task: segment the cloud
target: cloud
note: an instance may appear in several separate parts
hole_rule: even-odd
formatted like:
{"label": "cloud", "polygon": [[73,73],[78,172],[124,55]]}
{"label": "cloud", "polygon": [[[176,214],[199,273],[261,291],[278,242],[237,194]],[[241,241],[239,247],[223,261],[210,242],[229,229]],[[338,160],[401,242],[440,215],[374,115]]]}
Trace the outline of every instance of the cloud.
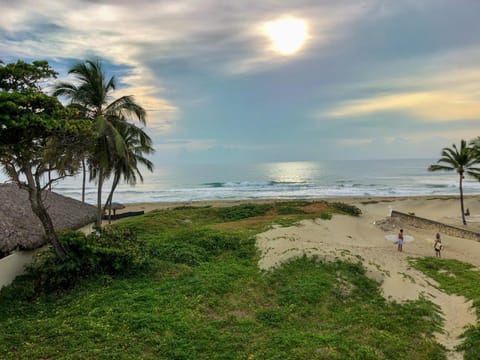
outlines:
{"label": "cloud", "polygon": [[[184,148],[186,152],[225,150],[242,153],[269,151],[279,158],[297,150],[298,158],[309,156],[319,139],[330,138],[333,154],[344,146],[349,150],[376,145],[367,140],[381,139],[388,133],[393,144],[399,137],[413,140],[423,135],[426,142],[431,120],[436,122],[434,132],[448,140],[448,126],[455,134],[463,134],[468,127],[460,120],[468,120],[470,128],[479,115],[480,47],[464,47],[477,42],[475,22],[475,4],[460,0],[454,4],[441,0],[387,2],[383,0],[342,1],[299,0],[292,2],[246,0],[242,1],[200,0],[177,1],[73,0],[40,2],[35,0],[4,1],[0,26],[0,57],[7,61],[44,58],[55,63],[55,68],[65,72],[73,61],[98,56],[118,75],[122,83],[115,97],[131,93],[148,111],[148,125],[162,150]],[[300,52],[288,57],[276,54],[263,30],[264,23],[283,17],[301,18],[308,23],[309,38]],[[316,109],[315,117],[335,119],[312,125],[305,109]],[[169,136],[188,140],[166,144],[158,141]],[[292,150],[285,150],[284,138],[292,142]],[[245,126],[231,126],[244,121]],[[450,125],[450,120],[456,120],[455,127]]]}
{"label": "cloud", "polygon": [[[429,132],[416,132],[409,134],[407,138],[408,142],[412,145],[430,142],[433,142],[433,138],[437,142],[443,144],[442,146],[449,146],[454,143],[459,143],[460,139],[471,140],[478,135],[474,132],[473,133],[471,128],[464,129],[452,129],[448,130],[440,129],[433,129]],[[480,126],[480,120],[479,123]]]}
{"label": "cloud", "polygon": [[332,110],[325,113],[322,115],[333,117],[351,117],[368,115],[379,112],[402,112],[419,119],[430,120],[448,121],[460,119],[478,120],[480,112],[480,99],[473,97],[469,94],[451,92],[433,91],[431,92],[423,92],[401,93],[390,95],[382,95],[364,99],[347,101]]}
{"label": "cloud", "polygon": [[[83,59],[97,56],[113,64],[126,66],[127,70],[121,80],[127,86],[114,95],[134,94],[137,101],[148,110],[148,127],[159,133],[175,129],[175,123],[182,115],[180,104],[169,98],[169,89],[176,84],[166,84],[162,75],[162,67],[165,63],[182,64],[227,76],[237,76],[276,68],[310,54],[316,49],[324,47],[348,33],[348,24],[359,16],[366,13],[375,1],[371,0],[359,4],[343,1],[332,4],[303,1],[294,5],[279,5],[275,2],[242,1],[241,3],[207,0],[153,2],[148,0],[130,1],[105,1],[101,2],[80,0],[39,2],[32,0],[19,0],[6,7],[0,27],[0,32],[7,34],[0,42],[0,54],[25,58],[53,58],[60,62],[67,59]],[[271,51],[271,45],[263,30],[264,23],[283,16],[296,17],[307,20],[311,35],[304,49],[295,56],[286,58]]]}
{"label": "cloud", "polygon": [[[165,131],[171,127],[177,107],[162,95],[162,89],[158,78],[142,59],[142,48],[154,45],[162,35],[152,16],[157,10],[164,14],[168,14],[180,9],[172,4],[157,5],[149,15],[146,8],[134,6],[122,6],[81,1],[55,1],[42,3],[27,1],[19,1],[11,4],[6,11],[8,21],[0,23],[0,30],[9,35],[0,44],[0,54],[7,54],[12,57],[68,59],[76,58],[80,60],[94,56],[98,56],[110,63],[126,65],[129,70],[121,80],[128,86],[114,94],[119,96],[134,94],[137,100],[149,113],[149,127]],[[172,30],[167,36],[175,36]]]}
{"label": "cloud", "polygon": [[328,109],[320,110],[315,117],[352,118],[369,116],[373,114],[390,113],[400,113],[406,116],[425,121],[443,121],[476,120],[480,119],[480,66],[476,65],[480,62],[480,47],[473,47],[454,51],[447,51],[443,54],[428,55],[395,63],[395,68],[389,67],[392,75],[382,75],[382,69],[377,70],[381,77],[351,86],[349,91],[358,93],[357,97],[341,101]]}
{"label": "cloud", "polygon": [[148,127],[153,129],[157,132],[163,132],[168,131],[173,128],[174,123],[178,116],[178,108],[169,101],[162,97],[156,95],[161,93],[162,89],[157,88],[148,80],[155,76],[148,68],[142,67],[137,67],[128,72],[127,76],[122,78],[122,82],[130,85],[115,92],[115,96],[121,96],[134,94],[135,97],[146,111],[149,116],[148,123]]}
{"label": "cloud", "polygon": [[[342,27],[360,14],[367,12],[367,4],[376,3],[371,0],[360,5],[342,1],[335,4],[318,4],[306,1],[292,5],[279,6],[274,2],[258,2],[250,0],[239,3],[209,0],[181,2],[174,1],[154,2],[143,0],[132,2],[101,3],[77,0],[44,2],[40,4],[32,0],[21,0],[11,4],[4,12],[5,21],[0,24],[0,28],[14,38],[21,32],[40,35],[36,41],[14,39],[11,51],[22,56],[31,56],[48,51],[49,56],[81,56],[88,49],[113,61],[137,66],[143,61],[194,57],[200,63],[214,63],[229,72],[253,71],[268,65],[285,62],[283,58],[270,51],[271,46],[262,29],[265,23],[281,16],[290,16],[306,19],[313,35],[311,40],[312,46],[321,46],[335,40],[345,31]],[[62,31],[47,31],[52,25]],[[2,52],[8,53],[4,42]]]}
{"label": "cloud", "polygon": [[338,145],[347,146],[354,146],[370,144],[372,143],[372,139],[365,139],[345,138],[341,138],[343,139],[338,139],[337,142]]}
{"label": "cloud", "polygon": [[[268,7],[253,5],[245,7],[248,13],[244,10],[242,18],[250,18],[250,21],[239,23],[238,28],[238,37],[248,46],[243,46],[237,49],[231,48],[229,52],[235,56],[227,59],[226,72],[233,75],[249,73],[273,69],[301,58],[322,53],[321,49],[334,44],[339,41],[349,33],[351,23],[360,17],[365,16],[376,1],[366,1],[361,4],[341,1],[334,3],[326,3],[304,2],[303,5],[287,6],[280,8],[274,6]],[[308,29],[308,36],[304,47],[297,53],[289,57],[285,57],[278,54],[265,32],[265,26],[273,21],[286,18],[303,20]]]}
{"label": "cloud", "polygon": [[193,151],[202,151],[210,149],[214,146],[215,141],[211,139],[200,139],[202,140],[194,139],[171,139],[167,141],[157,141],[155,145],[156,152],[169,151],[188,150]]}

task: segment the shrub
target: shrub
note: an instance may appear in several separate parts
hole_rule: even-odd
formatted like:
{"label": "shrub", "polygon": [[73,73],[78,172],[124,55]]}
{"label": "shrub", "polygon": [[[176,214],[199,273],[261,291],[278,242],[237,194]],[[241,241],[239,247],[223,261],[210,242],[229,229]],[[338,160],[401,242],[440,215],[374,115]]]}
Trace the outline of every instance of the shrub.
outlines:
{"label": "shrub", "polygon": [[348,204],[339,202],[335,202],[331,204],[334,208],[342,213],[349,215],[356,216],[358,216],[362,214],[361,210],[357,207],[353,205]]}
{"label": "shrub", "polygon": [[301,215],[305,214],[305,211],[301,209],[289,206],[284,206],[286,207],[279,207],[277,211],[278,214],[281,215]]}
{"label": "shrub", "polygon": [[304,207],[310,205],[315,202],[313,202],[308,200],[287,200],[289,201],[285,201],[277,202],[276,205],[278,207],[282,207],[286,206],[287,207]]}
{"label": "shrub", "polygon": [[70,288],[83,278],[99,275],[114,275],[123,274],[146,266],[148,258],[144,242],[137,240],[135,233],[128,229],[105,228],[98,236],[94,234],[87,236],[80,232],[67,231],[59,235],[59,239],[68,254],[63,260],[56,255],[51,247],[39,253],[32,264],[27,270],[34,279],[36,292],[44,290],[48,292]]}
{"label": "shrub", "polygon": [[6,309],[10,309],[13,313],[16,311],[16,307],[6,306],[2,306],[5,304],[11,304],[19,302],[21,300],[25,300],[29,301],[35,298],[35,290],[33,282],[32,277],[27,274],[16,277],[14,282],[7,286],[2,287],[0,290],[0,306],[2,309],[2,315],[6,315]]}
{"label": "shrub", "polygon": [[241,233],[229,232],[220,231],[208,228],[198,228],[196,229],[188,229],[169,235],[159,244],[151,244],[150,251],[151,255],[160,259],[177,263],[182,263],[190,265],[197,265],[201,262],[208,261],[212,258],[228,252],[242,258],[250,258],[256,254],[255,242],[255,238]]}
{"label": "shrub", "polygon": [[264,215],[274,207],[268,204],[244,204],[232,207],[218,208],[219,216],[225,221],[236,221],[252,217],[260,216]]}
{"label": "shrub", "polygon": [[129,228],[124,228],[120,229],[112,227],[107,227],[102,230],[100,236],[92,235],[88,236],[89,247],[90,247],[98,260],[97,266],[97,270],[103,273],[113,275],[120,273],[124,273],[131,270],[141,268],[147,265],[149,259],[145,241],[137,238],[135,231]]}
{"label": "shrub", "polygon": [[199,230],[180,235],[179,239],[183,241],[189,241],[203,248],[211,255],[215,256],[225,251],[232,250],[237,250],[240,245],[240,236],[234,233],[230,232],[223,232],[215,230],[207,229],[199,229]]}
{"label": "shrub", "polygon": [[35,288],[36,292],[43,290],[48,292],[61,289],[66,289],[72,287],[79,279],[84,277],[92,272],[90,263],[93,259],[91,250],[86,245],[87,241],[85,235],[79,232],[68,231],[59,236],[59,240],[65,248],[67,255],[63,260],[59,258],[51,247],[38,253],[35,257],[34,261],[26,271],[33,276],[35,283]]}
{"label": "shrub", "polygon": [[207,260],[208,256],[206,250],[198,246],[192,244],[184,243],[173,243],[165,243],[158,245],[152,250],[152,254],[162,260],[178,263],[186,264],[191,266],[195,266],[202,262]]}
{"label": "shrub", "polygon": [[330,220],[332,218],[332,214],[328,212],[324,212],[320,213],[320,218],[324,220]]}
{"label": "shrub", "polygon": [[204,249],[210,256],[216,256],[223,252],[231,250],[237,250],[240,246],[241,236],[235,233],[229,232],[224,232],[207,228],[200,228],[198,229],[190,230],[188,229],[180,232],[170,237],[168,241],[179,243],[185,243],[194,245]]}

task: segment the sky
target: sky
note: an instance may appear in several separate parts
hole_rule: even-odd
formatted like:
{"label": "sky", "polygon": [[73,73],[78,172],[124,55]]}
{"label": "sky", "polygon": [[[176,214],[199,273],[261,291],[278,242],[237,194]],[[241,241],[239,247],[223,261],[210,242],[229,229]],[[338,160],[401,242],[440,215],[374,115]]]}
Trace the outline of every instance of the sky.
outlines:
{"label": "sky", "polygon": [[58,71],[60,79],[65,79],[71,65],[86,59],[101,58],[108,75],[116,77],[120,85],[113,96],[132,95],[147,111],[147,132],[152,138],[156,152],[152,159],[158,165],[172,163],[273,162],[354,159],[413,158],[439,158],[441,148],[480,136],[480,0],[355,0],[253,1],[201,0],[181,1],[117,0],[113,1],[75,0],[52,1],[22,0],[0,0],[0,57],[4,62],[46,60]]}

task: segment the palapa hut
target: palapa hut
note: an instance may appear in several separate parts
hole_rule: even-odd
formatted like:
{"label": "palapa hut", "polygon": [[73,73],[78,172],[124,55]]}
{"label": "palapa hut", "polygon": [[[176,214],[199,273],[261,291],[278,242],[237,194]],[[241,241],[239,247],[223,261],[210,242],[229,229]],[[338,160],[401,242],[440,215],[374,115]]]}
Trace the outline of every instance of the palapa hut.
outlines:
{"label": "palapa hut", "polygon": [[[19,188],[16,184],[0,184],[0,253],[6,254],[18,248],[24,250],[35,249],[45,244],[44,233],[43,226],[31,209],[27,191]],[[95,221],[97,208],[93,206],[68,197],[63,196],[53,192],[45,191],[44,193],[47,210],[52,219],[55,230],[58,231],[69,229],[78,229]]]}

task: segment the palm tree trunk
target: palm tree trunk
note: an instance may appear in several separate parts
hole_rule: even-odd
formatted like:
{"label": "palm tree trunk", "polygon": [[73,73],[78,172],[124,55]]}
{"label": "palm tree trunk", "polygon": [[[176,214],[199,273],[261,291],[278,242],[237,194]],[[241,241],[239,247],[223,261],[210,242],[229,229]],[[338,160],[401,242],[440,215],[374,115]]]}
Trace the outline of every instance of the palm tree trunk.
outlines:
{"label": "palm tree trunk", "polygon": [[97,215],[96,224],[97,230],[101,228],[103,212],[102,201],[102,190],[104,178],[103,170],[100,166],[98,174],[98,179],[97,200]]}
{"label": "palm tree trunk", "polygon": [[105,207],[109,209],[109,214],[108,221],[110,225],[111,223],[111,206],[114,192],[120,180],[120,176],[116,173],[115,174],[112,184],[111,190],[108,197],[106,202]]}
{"label": "palm tree trunk", "polygon": [[82,185],[82,203],[85,203],[85,195],[86,177],[86,168],[85,159],[82,159],[82,168],[83,172]]}
{"label": "palm tree trunk", "polygon": [[461,212],[462,214],[462,221],[464,225],[468,225],[467,224],[465,217],[464,207],[463,190],[463,184],[462,186],[463,178],[463,173],[460,173],[459,187],[460,193]]}

